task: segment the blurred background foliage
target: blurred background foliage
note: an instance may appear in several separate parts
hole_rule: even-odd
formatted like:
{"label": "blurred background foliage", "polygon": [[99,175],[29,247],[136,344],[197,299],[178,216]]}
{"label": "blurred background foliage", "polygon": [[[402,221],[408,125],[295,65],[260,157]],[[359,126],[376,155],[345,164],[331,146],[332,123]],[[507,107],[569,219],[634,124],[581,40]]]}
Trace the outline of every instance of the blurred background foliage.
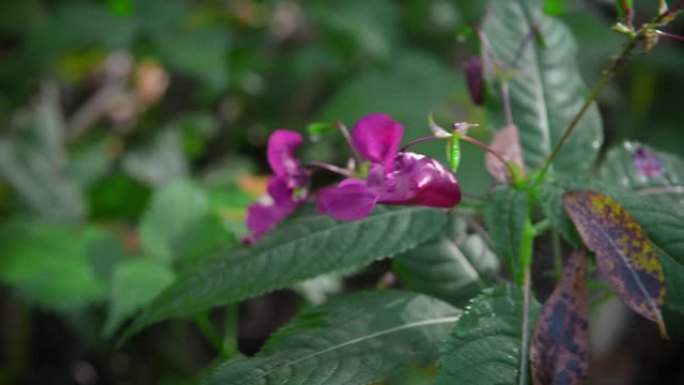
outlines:
{"label": "blurred background foliage", "polygon": [[[466,27],[477,16],[482,0],[347,0],[343,1],[247,0],[26,0],[1,2],[0,9],[0,298],[2,309],[0,345],[0,383],[75,383],[184,384],[215,355],[210,338],[201,338],[198,329],[211,336],[207,323],[235,322],[228,312],[209,315],[195,323],[169,322],[148,332],[116,351],[110,337],[131,316],[174,279],[177,270],[218,249],[236,245],[246,232],[243,224],[246,206],[263,192],[268,169],[264,154],[268,134],[279,127],[303,131],[310,121],[341,121],[350,126],[368,112],[387,112],[406,126],[406,139],[428,135],[427,116],[432,111],[439,122],[469,121],[481,123],[473,135],[488,141],[491,131],[481,110],[469,101],[461,66],[466,57],[478,54],[478,43]],[[684,45],[665,40],[651,55],[634,57],[600,98],[608,144],[632,138],[684,156],[680,92],[684,89]],[[596,82],[609,57],[619,48],[621,37],[609,29],[615,16],[612,1],[546,0],[545,11],[561,18],[572,30],[580,47],[578,60],[588,85]],[[243,353],[251,354],[277,325],[332,285],[325,280],[300,290],[301,298],[287,291],[241,305],[238,344]],[[458,178],[466,194],[482,197],[492,186],[480,151],[466,147]],[[316,138],[302,156],[343,164],[349,155],[340,138],[333,134]],[[637,17],[645,20],[656,11],[654,2],[636,1]],[[425,374],[411,372],[393,384],[425,383]],[[443,160],[443,149],[421,144],[419,149]],[[682,33],[681,22],[673,32]]]}

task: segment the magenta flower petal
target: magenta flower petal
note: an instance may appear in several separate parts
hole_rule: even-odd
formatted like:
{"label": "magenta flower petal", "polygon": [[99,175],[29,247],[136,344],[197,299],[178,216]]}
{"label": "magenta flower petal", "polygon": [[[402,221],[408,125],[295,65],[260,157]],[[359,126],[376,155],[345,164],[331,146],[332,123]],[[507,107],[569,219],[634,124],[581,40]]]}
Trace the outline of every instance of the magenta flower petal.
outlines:
{"label": "magenta flower petal", "polygon": [[403,126],[388,116],[388,115],[377,113],[368,115],[359,120],[355,126],[352,133],[352,141],[353,145],[360,154],[372,163],[381,164],[388,170],[389,170],[396,155],[403,135]]}
{"label": "magenta flower petal", "polygon": [[307,175],[305,171],[301,169],[299,160],[294,155],[295,150],[303,143],[303,139],[301,135],[294,131],[279,129],[272,133],[269,139],[267,151],[267,156],[269,164],[276,176],[286,179],[289,187],[300,187],[306,184],[307,180]]}
{"label": "magenta flower petal", "polygon": [[254,243],[284,219],[296,209],[299,203],[292,198],[293,190],[287,186],[285,179],[277,177],[271,177],[268,183],[268,191],[272,202],[266,203],[257,202],[250,205],[247,210],[247,216],[246,225],[251,234],[246,240],[249,243]]}
{"label": "magenta flower petal", "polygon": [[465,71],[467,87],[471,98],[474,104],[478,106],[483,105],[484,99],[484,85],[483,64],[480,57],[470,57],[465,61],[463,66]]}
{"label": "magenta flower petal", "polygon": [[378,195],[366,186],[365,182],[355,179],[346,179],[337,186],[325,188],[320,191],[317,204],[319,212],[328,214],[334,218],[339,220],[348,221],[360,219],[368,216],[374,207],[378,199]]}
{"label": "magenta flower petal", "polygon": [[381,187],[378,203],[404,205],[419,205],[433,207],[452,207],[461,201],[461,191],[458,183],[451,172],[439,162],[426,156],[408,152],[402,152],[397,155],[392,170],[385,178]]}

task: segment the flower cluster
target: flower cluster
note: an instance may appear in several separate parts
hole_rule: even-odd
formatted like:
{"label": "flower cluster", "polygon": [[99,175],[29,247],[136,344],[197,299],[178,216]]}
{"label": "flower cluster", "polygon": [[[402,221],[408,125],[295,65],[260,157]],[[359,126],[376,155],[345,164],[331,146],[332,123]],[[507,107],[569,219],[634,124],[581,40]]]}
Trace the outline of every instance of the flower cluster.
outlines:
{"label": "flower cluster", "polygon": [[[328,214],[336,219],[345,221],[361,219],[369,215],[376,204],[403,205],[416,205],[449,208],[457,204],[461,198],[460,186],[452,173],[438,161],[423,155],[399,150],[404,128],[389,116],[382,114],[372,114],[364,117],[353,128],[350,141],[355,154],[363,158],[354,170],[349,170],[349,177],[336,186],[323,188],[314,196],[319,212]],[[294,154],[303,141],[301,134],[286,130],[276,130],[268,140],[268,160],[274,175],[268,180],[268,196],[266,200],[249,205],[246,225],[252,234],[246,241],[254,242],[274,227],[297,208],[309,195],[307,190],[309,171],[304,168]]]}

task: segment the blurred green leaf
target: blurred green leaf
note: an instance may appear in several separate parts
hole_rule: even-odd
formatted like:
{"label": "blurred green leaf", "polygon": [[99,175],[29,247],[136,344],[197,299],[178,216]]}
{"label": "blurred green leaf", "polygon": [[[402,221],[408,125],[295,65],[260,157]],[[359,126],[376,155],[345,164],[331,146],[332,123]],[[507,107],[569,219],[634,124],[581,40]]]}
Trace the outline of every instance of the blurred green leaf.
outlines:
{"label": "blurred green leaf", "polygon": [[68,174],[68,156],[64,147],[64,126],[53,88],[48,87],[34,105],[19,116],[16,130],[0,140],[0,177],[11,186],[19,201],[25,205],[31,216],[59,220],[76,220],[86,215],[86,209],[83,194],[80,186]]}
{"label": "blurred green leaf", "polygon": [[92,186],[88,193],[88,199],[90,203],[91,217],[98,218],[137,220],[145,208],[149,199],[151,192],[149,187],[140,183],[121,172],[114,172]]}
{"label": "blurred green leaf", "polygon": [[124,320],[149,303],[157,295],[174,280],[175,274],[170,268],[153,261],[138,258],[124,262],[118,265],[113,272],[110,293],[110,301],[108,317],[103,331],[107,335],[111,335]]}
{"label": "blurred green leaf", "polygon": [[154,194],[147,210],[141,219],[139,226],[139,235],[142,247],[146,252],[167,262],[195,258],[223,246],[235,244],[236,240],[234,236],[223,228],[217,215],[213,212],[211,203],[207,192],[189,180],[177,180],[158,189]]}
{"label": "blurred green leaf", "polygon": [[204,82],[206,86],[216,91],[223,90],[228,84],[228,68],[229,36],[227,30],[219,27],[203,27],[203,28],[187,31],[182,33],[166,31],[152,34],[153,40],[161,56],[171,67],[194,77]]}
{"label": "blurred green leaf", "polygon": [[78,309],[93,303],[101,301],[105,298],[106,288],[103,282],[96,275],[87,256],[86,249],[89,243],[101,237],[101,232],[93,228],[84,228],[39,222],[22,221],[5,223],[0,228],[0,267],[0,281],[17,289],[18,293],[39,306],[62,311]]}
{"label": "blurred green leaf", "polygon": [[[490,9],[491,14],[485,21],[482,28],[497,59],[502,62],[513,75],[509,82],[510,98],[513,120],[518,125],[526,168],[531,169],[541,164],[559,140],[563,132],[582,105],[588,93],[580,74],[576,61],[577,48],[571,33],[561,21],[543,14],[538,0],[492,1]],[[595,159],[603,140],[601,117],[594,102],[589,109],[564,147],[560,152],[553,165],[556,171],[571,173],[587,170]],[[505,127],[501,101],[489,104],[489,110],[496,127]],[[493,78],[492,70],[493,65],[491,56],[483,51],[483,57],[489,70],[490,88],[498,95],[498,83]],[[540,46],[535,37],[535,29],[545,42],[545,47]]]}
{"label": "blurred green leaf", "polygon": [[302,213],[282,224],[253,245],[217,254],[214,258],[202,260],[187,269],[172,286],[156,299],[125,333],[124,338],[151,324],[172,317],[187,316],[212,307],[224,305],[280,288],[323,274],[365,265],[373,261],[403,252],[434,236],[434,231],[446,222],[446,214],[439,210],[415,207],[401,207],[395,208],[377,207],[371,215],[361,220],[350,222],[339,222],[326,215]]}
{"label": "blurred green leaf", "polygon": [[[436,385],[466,384],[473,385],[485,385],[518,384],[522,345],[523,317],[523,292],[516,288],[507,286],[486,289],[484,293],[472,300],[457,323],[450,337],[445,344],[443,353],[439,359]],[[531,332],[541,306],[532,298],[527,328]]]}
{"label": "blurred green leaf", "polygon": [[600,170],[601,178],[626,189],[648,196],[652,199],[661,202],[665,205],[684,205],[684,160],[673,154],[659,151],[641,143],[627,141],[610,149],[605,157]]}
{"label": "blurred green leaf", "polygon": [[183,177],[187,175],[189,167],[183,151],[183,136],[181,131],[172,127],[170,127],[158,133],[146,147],[140,148],[129,152],[123,157],[122,164],[123,168],[128,174],[142,182],[155,186],[161,185],[177,178]]}
{"label": "blurred green leaf", "polygon": [[318,385],[369,384],[389,377],[408,365],[425,366],[436,360],[439,352],[439,343],[444,340],[459,317],[460,311],[445,303],[420,294],[395,291],[382,291],[352,294],[340,297],[320,306],[312,308],[302,313],[273,335],[255,358],[231,361],[218,366],[203,383],[208,384],[228,384],[286,382],[293,385]]}
{"label": "blurred green leaf", "polygon": [[340,44],[345,41],[339,37],[349,38],[351,44],[342,51],[356,56],[360,52],[375,58],[389,59],[397,44],[399,29],[399,13],[395,3],[385,0],[377,0],[370,2],[362,0],[347,0],[343,2],[334,2],[334,6],[329,2],[320,2],[314,3],[310,10],[313,18],[323,30],[333,34],[330,44]]}

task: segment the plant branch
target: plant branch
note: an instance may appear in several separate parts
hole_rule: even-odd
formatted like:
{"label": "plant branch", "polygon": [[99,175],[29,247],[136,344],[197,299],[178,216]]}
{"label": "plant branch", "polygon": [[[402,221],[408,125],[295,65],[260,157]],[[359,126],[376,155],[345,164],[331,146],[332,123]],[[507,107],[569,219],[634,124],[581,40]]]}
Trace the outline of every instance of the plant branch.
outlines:
{"label": "plant branch", "polygon": [[504,164],[513,179],[517,174],[518,176],[517,170],[515,170],[512,164],[504,159],[500,154],[484,143],[478,140],[473,138],[466,135],[462,135],[460,139],[481,148],[487,152],[493,155],[498,160]]}
{"label": "plant branch", "polygon": [[593,89],[583,104],[579,111],[565,129],[560,139],[551,152],[545,161],[542,167],[537,180],[537,184],[541,183],[544,179],[549,168],[563,146],[577,127],[586,112],[618,70],[626,61],[633,51],[641,41],[649,39],[649,34],[652,34],[656,26],[664,22],[666,23],[675,17],[679,9],[684,7],[684,0],[680,0],[665,12],[660,14],[649,23],[643,25],[624,45],[622,49],[619,53],[612,61],[610,66],[604,71],[602,76],[598,83]]}

